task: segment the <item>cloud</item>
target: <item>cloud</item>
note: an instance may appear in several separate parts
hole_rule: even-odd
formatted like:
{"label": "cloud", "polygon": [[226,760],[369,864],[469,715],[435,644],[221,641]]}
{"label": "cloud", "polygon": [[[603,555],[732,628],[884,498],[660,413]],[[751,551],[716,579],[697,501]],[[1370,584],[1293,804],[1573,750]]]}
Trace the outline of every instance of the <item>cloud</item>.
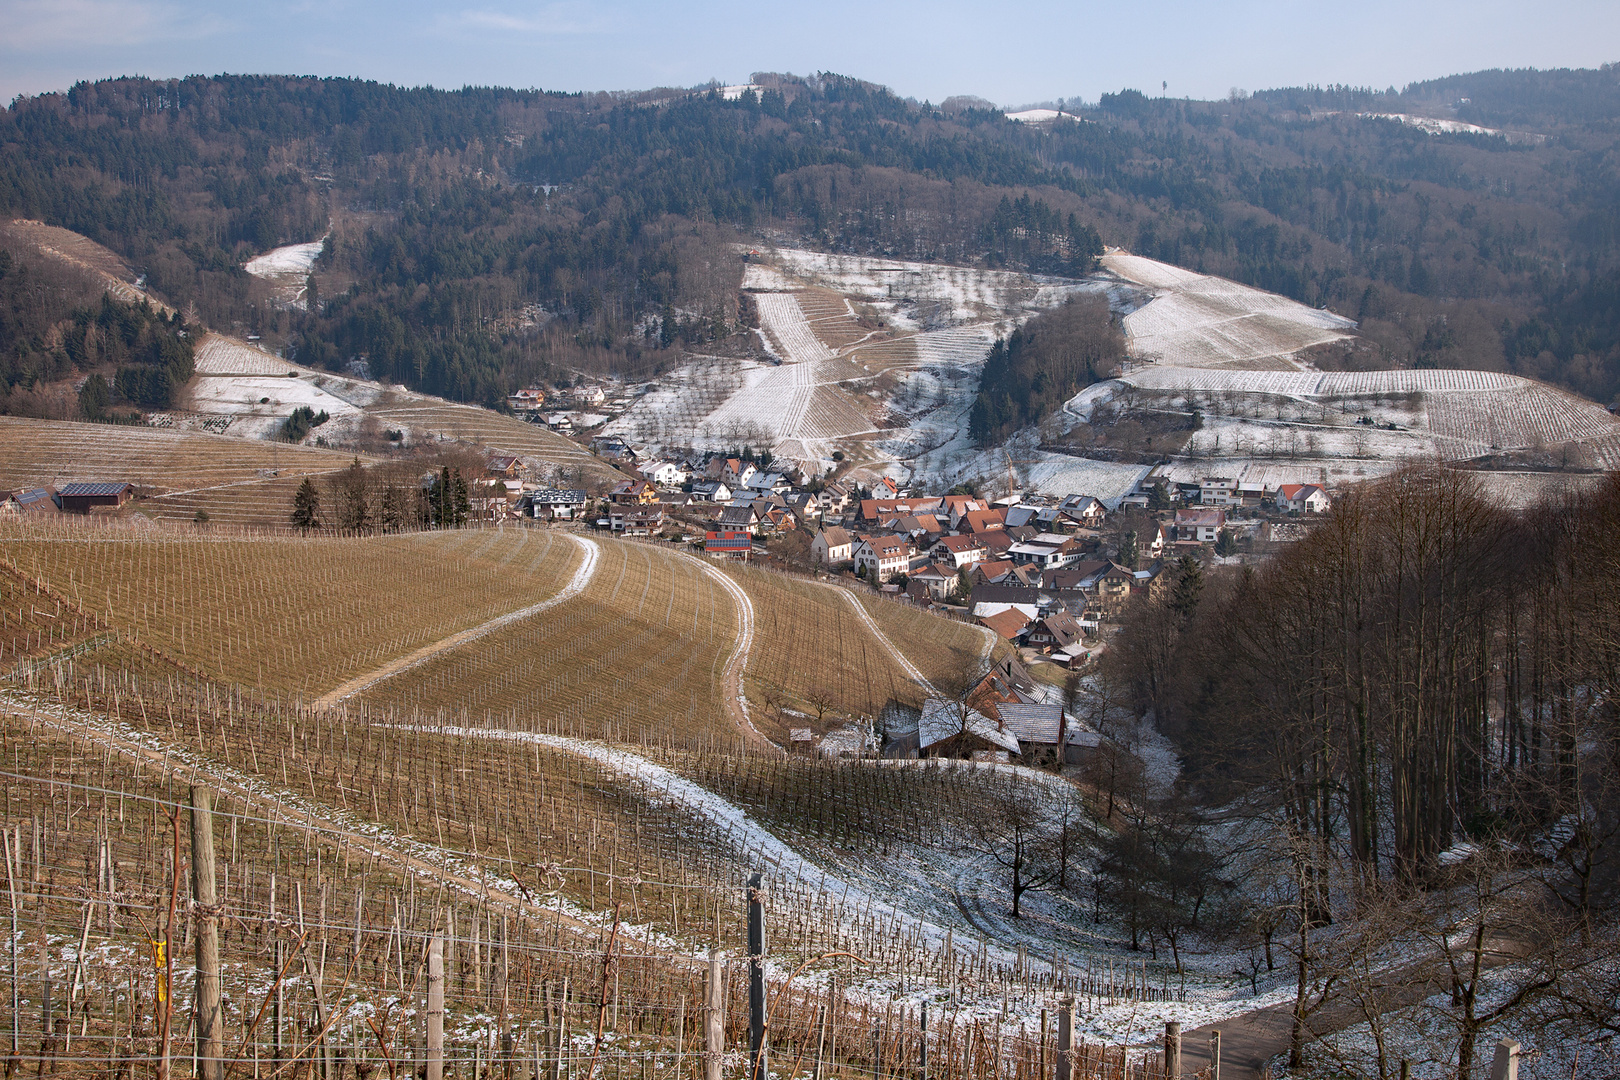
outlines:
{"label": "cloud", "polygon": [[157,40],[195,39],[217,33],[223,24],[215,15],[189,13],[172,4],[147,0],[0,0],[0,25],[6,26],[5,47],[14,52],[141,45]]}
{"label": "cloud", "polygon": [[449,21],[456,27],[476,31],[496,31],[501,33],[543,36],[609,33],[622,28],[619,20],[583,4],[557,3],[534,8],[511,11],[483,9],[460,11]]}

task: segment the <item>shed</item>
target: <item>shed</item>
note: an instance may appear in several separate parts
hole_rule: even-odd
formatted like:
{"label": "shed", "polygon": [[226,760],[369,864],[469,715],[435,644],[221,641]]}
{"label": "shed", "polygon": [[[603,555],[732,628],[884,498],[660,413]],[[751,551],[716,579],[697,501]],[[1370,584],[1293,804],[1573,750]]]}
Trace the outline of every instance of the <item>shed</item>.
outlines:
{"label": "shed", "polygon": [[95,482],[91,483],[72,483],[65,485],[58,490],[58,501],[62,511],[83,514],[87,514],[95,507],[120,507],[133,497],[133,485],[126,482]]}

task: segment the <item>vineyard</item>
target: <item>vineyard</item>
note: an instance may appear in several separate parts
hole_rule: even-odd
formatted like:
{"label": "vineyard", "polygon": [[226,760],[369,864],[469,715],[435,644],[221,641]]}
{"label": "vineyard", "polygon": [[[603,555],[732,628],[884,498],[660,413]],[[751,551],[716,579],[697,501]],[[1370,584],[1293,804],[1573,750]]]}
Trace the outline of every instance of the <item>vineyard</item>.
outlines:
{"label": "vineyard", "polygon": [[349,464],[355,455],[310,447],[270,444],[202,433],[0,416],[0,487],[67,483],[78,481],[125,480],[148,492],[179,492],[255,482],[274,475],[298,477],[332,471]]}
{"label": "vineyard", "polygon": [[734,746],[742,735],[723,709],[722,674],[737,633],[737,614],[729,596],[696,559],[650,545],[605,542],[589,583],[581,594],[539,618],[520,620],[480,639],[477,648],[449,650],[364,691],[359,699],[370,706],[434,715],[509,715],[582,737],[639,741],[643,738],[689,740]]}
{"label": "vineyard", "polygon": [[417,395],[388,392],[366,411],[385,426],[410,432],[428,442],[459,441],[549,464],[556,470],[556,480],[568,486],[607,488],[626,477],[579,445],[542,426],[473,406],[459,405]]}
{"label": "vineyard", "polygon": [[[890,652],[888,643],[877,640],[845,597],[845,591],[767,571],[732,565],[724,569],[750,596],[756,612],[755,635],[746,673],[745,688],[755,706],[756,723],[772,719],[779,728],[810,727],[822,732],[845,719],[875,716],[890,699],[919,704],[924,691]],[[952,626],[923,615],[949,636]]]}
{"label": "vineyard", "polygon": [[580,557],[575,546],[546,531],[526,529],[437,532],[359,538],[313,537],[146,535],[121,531],[9,526],[3,552],[11,567],[124,635],[213,678],[311,698],[362,671],[523,606],[560,589]]}
{"label": "vineyard", "polygon": [[1151,291],[1154,298],[1124,316],[1128,347],[1133,357],[1181,367],[1223,366],[1293,368],[1292,355],[1312,346],[1351,336],[1355,323],[1328,312],[1311,308],[1283,297],[1212,276],[1199,274],[1138,256],[1114,254],[1103,256],[1103,266],[1123,280]]}
{"label": "vineyard", "polygon": [[[692,784],[648,759],[521,731],[443,732],[385,721],[314,724],[303,714],[202,688],[144,687],[65,666],[55,682],[13,697],[0,720],[0,751],[11,766],[4,839],[15,949],[9,958],[12,1063],[143,1076],[169,1058],[188,1075],[194,941],[217,938],[223,1055],[260,1077],[304,1067],[335,1080],[415,1073],[422,1064],[429,975],[442,959],[445,1063],[454,1076],[686,1076],[702,1060],[703,946],[737,942],[741,870],[754,861],[744,834],[689,815],[678,794]],[[924,1041],[934,1075],[1031,1080],[1058,1049],[1043,1009],[1078,991],[1086,1007],[1169,997],[1145,969],[1064,967],[1054,972],[968,942],[939,941],[824,874],[810,879],[791,868],[768,874],[770,1043],[780,1076],[856,1076],[915,1071]],[[668,755],[680,772],[729,784],[748,803],[774,788],[810,832],[851,837],[875,831],[888,807],[918,794],[877,774],[795,768],[689,753]],[[727,1047],[744,1041],[746,967],[736,960],[721,965]],[[1087,1045],[1077,1075],[1123,1080],[1124,1052]],[[927,984],[957,987],[960,998],[924,1021]],[[969,774],[933,784],[968,809],[978,788]],[[206,864],[212,904],[192,906],[186,881]],[[206,862],[193,845],[199,827],[212,839]],[[834,795],[811,810],[807,784]],[[1137,1077],[1156,1060],[1128,1055]],[[735,807],[721,817],[747,827],[748,815]]]}

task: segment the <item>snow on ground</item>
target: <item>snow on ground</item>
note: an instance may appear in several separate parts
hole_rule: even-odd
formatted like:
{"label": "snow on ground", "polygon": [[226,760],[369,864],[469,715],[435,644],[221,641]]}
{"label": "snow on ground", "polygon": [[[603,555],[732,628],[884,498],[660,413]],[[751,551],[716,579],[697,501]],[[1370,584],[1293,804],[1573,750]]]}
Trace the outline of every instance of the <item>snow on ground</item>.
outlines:
{"label": "snow on ground", "polygon": [[188,386],[186,407],[207,417],[229,416],[231,435],[252,438],[273,437],[287,417],[301,405],[329,415],[328,424],[316,429],[312,436],[352,438],[357,432],[366,408],[384,392],[380,385],[313,370],[282,360],[270,353],[213,333],[206,338],[197,354],[197,375]]}
{"label": "snow on ground", "polygon": [[1084,122],[1082,118],[1071,113],[1050,109],[1028,109],[1012,112],[1003,113],[1007,118],[1016,122],[1031,123],[1039,123],[1052,121],[1061,118],[1077,122]]}
{"label": "snow on ground", "polygon": [[268,279],[287,274],[308,275],[322,252],[325,241],[324,237],[320,241],[279,247],[249,260],[244,266],[244,270],[251,275]]}
{"label": "snow on ground", "polygon": [[1452,134],[1503,135],[1502,131],[1453,120],[1433,118],[1402,113],[1357,112],[1356,117],[1364,119],[1390,120],[1425,131],[1431,134]]}
{"label": "snow on ground", "polygon": [[1156,292],[1152,301],[1124,316],[1129,351],[1135,359],[1194,367],[1269,362],[1278,366],[1295,366],[1290,358],[1305,348],[1350,336],[1356,324],[1330,312],[1311,308],[1281,296],[1138,256],[1116,252],[1103,256],[1102,266],[1123,280]]}

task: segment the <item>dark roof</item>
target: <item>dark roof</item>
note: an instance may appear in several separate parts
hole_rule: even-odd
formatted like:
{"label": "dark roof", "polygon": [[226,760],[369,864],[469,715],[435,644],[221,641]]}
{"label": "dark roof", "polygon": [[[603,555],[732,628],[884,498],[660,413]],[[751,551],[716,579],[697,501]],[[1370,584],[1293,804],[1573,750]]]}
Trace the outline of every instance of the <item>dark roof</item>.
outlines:
{"label": "dark roof", "polygon": [[997,705],[997,710],[1004,729],[1014,735],[1021,744],[1035,744],[1058,745],[1063,727],[1063,714],[1061,706],[1056,704],[1004,702]]}
{"label": "dark roof", "polygon": [[82,482],[66,484],[58,490],[58,494],[65,497],[74,496],[114,496],[122,494],[132,487],[128,482]]}

